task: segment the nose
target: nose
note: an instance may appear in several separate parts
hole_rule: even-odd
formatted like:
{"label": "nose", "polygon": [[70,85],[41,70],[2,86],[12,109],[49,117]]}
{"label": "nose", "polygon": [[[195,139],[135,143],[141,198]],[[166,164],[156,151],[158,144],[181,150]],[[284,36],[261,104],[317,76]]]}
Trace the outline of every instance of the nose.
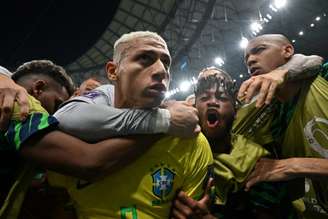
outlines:
{"label": "nose", "polygon": [[256,57],[253,55],[249,55],[249,56],[246,63],[248,67],[249,68],[257,62]]}
{"label": "nose", "polygon": [[152,78],[154,81],[161,82],[164,80],[168,80],[169,79],[169,75],[168,71],[165,67],[161,61],[162,60],[157,60],[157,62],[156,62],[154,67],[155,69],[154,73],[152,74]]}
{"label": "nose", "polygon": [[220,107],[220,103],[218,99],[213,95],[208,101],[207,103],[208,107],[215,107],[219,108]]}

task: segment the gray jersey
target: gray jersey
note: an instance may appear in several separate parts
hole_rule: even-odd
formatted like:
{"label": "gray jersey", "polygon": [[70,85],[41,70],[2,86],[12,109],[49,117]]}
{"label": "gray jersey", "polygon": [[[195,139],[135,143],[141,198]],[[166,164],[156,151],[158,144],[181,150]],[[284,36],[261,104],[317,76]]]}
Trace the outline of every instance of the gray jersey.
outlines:
{"label": "gray jersey", "polygon": [[170,114],[168,110],[164,109],[126,109],[117,108],[113,107],[114,103],[114,87],[111,85],[103,85],[82,96],[72,98],[65,103],[54,115],[60,122],[59,128],[63,131],[69,134],[89,142],[95,142],[112,137],[137,134],[144,134],[165,133],[168,131],[170,123]]}

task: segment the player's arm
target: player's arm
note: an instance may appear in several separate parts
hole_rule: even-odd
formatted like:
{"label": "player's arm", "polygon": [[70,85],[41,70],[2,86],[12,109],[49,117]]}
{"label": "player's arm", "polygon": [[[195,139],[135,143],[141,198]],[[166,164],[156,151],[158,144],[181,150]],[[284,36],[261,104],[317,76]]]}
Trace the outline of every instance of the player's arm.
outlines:
{"label": "player's arm", "polygon": [[84,140],[94,142],[116,136],[124,136],[138,134],[146,134],[167,133],[178,136],[185,137],[191,137],[196,135],[200,130],[198,122],[197,110],[190,106],[184,103],[178,102],[171,103],[166,109],[122,109],[116,108],[103,104],[96,104],[78,101],[74,101],[66,105],[55,113],[55,117],[60,121],[60,129],[69,134]]}
{"label": "player's arm", "polygon": [[323,60],[320,56],[313,55],[311,56],[307,56],[300,54],[295,54],[287,63],[268,73],[262,75],[254,76],[244,82],[241,86],[238,93],[238,98],[245,101],[246,103],[250,102],[251,98],[258,94],[257,98],[257,102],[256,106],[259,107],[263,106],[263,104],[268,104],[270,103],[278,88],[283,88],[286,83],[312,77],[318,74]]}
{"label": "player's arm", "polygon": [[155,142],[159,139],[159,136],[134,136],[122,138],[114,138],[92,144],[87,143],[60,131],[54,130],[46,133],[34,136],[22,144],[20,153],[24,157],[38,164],[45,168],[84,179],[87,180],[93,180],[112,173],[130,163],[143,153]]}
{"label": "player's arm", "polygon": [[25,158],[35,162],[43,167],[82,178],[87,179],[97,178],[121,168],[132,161],[151,146],[154,142],[158,140],[159,136],[155,135],[151,136],[141,136],[112,139],[92,144],[80,140],[57,130],[58,126],[58,121],[52,116],[50,116],[46,113],[42,113],[34,112],[23,122],[11,120],[7,131],[0,136],[3,144],[0,144],[0,148],[5,150],[16,151],[22,154]]}
{"label": "player's arm", "polygon": [[247,181],[246,188],[248,190],[254,185],[260,182],[271,181],[285,181],[297,178],[304,177],[310,178],[323,177],[328,177],[328,160],[321,158],[291,158],[279,160],[269,159],[264,159],[264,158],[258,161],[253,171],[250,175]]}
{"label": "player's arm", "polygon": [[309,78],[317,75],[320,68],[323,62],[323,58],[319,56],[315,55],[306,56],[301,54],[294,54],[290,61],[283,65],[277,68],[278,69],[283,70],[287,70],[286,79],[286,81],[297,81],[297,80]]}
{"label": "player's arm", "polygon": [[4,72],[0,70],[0,130],[6,130],[8,126],[12,114],[12,110],[14,105],[15,100],[17,101],[20,107],[20,111],[21,119],[23,120],[25,119],[27,115],[29,110],[27,92],[24,88],[18,85],[11,79],[9,75]]}
{"label": "player's arm", "polygon": [[321,158],[291,158],[279,160],[269,159],[264,159],[264,158],[258,161],[252,173],[247,180],[246,189],[248,189],[254,185],[260,182],[267,181],[285,181],[297,178],[301,178],[305,177],[309,178],[324,177],[328,177],[328,160]]}

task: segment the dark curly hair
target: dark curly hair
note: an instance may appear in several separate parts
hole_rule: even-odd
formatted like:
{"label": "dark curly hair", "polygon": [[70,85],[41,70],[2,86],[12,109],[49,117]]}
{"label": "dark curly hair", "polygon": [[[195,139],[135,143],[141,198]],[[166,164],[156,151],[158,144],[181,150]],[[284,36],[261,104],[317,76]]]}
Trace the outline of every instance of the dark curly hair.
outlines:
{"label": "dark curly hair", "polygon": [[[197,84],[194,91],[196,97],[203,93],[208,89],[213,88],[216,84],[217,88],[217,95],[220,97],[221,93],[225,93],[230,96],[230,97],[232,101],[235,105],[237,89],[236,84],[232,79],[230,75],[224,71],[220,69],[213,67],[209,67],[211,68],[206,68],[201,71],[198,80]],[[204,72],[209,71],[217,71],[217,73],[211,74],[204,76]]]}
{"label": "dark curly hair", "polygon": [[27,62],[18,67],[12,76],[12,79],[16,82],[25,77],[29,75],[45,75],[51,78],[61,85],[65,87],[70,96],[74,93],[75,89],[74,83],[73,82],[71,78],[66,72],[63,67],[60,66],[53,63],[52,61],[48,60],[33,60],[29,62]]}

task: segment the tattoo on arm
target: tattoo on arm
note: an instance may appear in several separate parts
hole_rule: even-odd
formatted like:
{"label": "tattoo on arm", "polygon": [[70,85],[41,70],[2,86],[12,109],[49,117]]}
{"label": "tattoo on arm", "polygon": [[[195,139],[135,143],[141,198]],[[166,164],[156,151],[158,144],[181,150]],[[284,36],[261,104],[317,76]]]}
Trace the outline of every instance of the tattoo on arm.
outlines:
{"label": "tattoo on arm", "polygon": [[294,81],[298,80],[312,77],[318,74],[318,71],[323,61],[323,58],[319,56],[315,55],[307,56],[300,54],[295,54],[287,63],[279,67],[278,69],[288,69],[287,78],[288,81]]}

